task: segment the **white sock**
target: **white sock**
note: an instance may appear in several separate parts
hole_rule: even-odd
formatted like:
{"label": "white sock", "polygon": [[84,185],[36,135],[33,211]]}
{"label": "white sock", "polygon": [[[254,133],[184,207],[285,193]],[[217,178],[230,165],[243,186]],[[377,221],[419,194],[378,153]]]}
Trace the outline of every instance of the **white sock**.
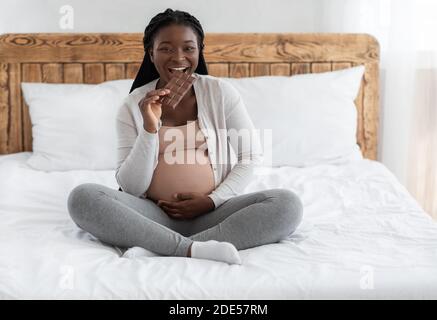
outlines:
{"label": "white sock", "polygon": [[141,247],[136,247],[138,246],[130,248],[122,255],[122,257],[131,259],[141,257],[150,257],[159,256],[159,255],[153,252],[148,250]]}
{"label": "white sock", "polygon": [[215,240],[204,241],[206,242],[196,241],[193,242],[191,248],[191,257],[193,258],[214,260],[224,262],[231,264],[241,264],[241,259],[238,251],[232,243],[226,242],[219,242]]}

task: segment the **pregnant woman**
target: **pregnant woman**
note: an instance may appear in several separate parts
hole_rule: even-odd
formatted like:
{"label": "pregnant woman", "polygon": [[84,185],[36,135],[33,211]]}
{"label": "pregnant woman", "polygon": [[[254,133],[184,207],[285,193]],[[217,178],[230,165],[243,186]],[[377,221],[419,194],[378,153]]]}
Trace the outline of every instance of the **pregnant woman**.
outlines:
{"label": "pregnant woman", "polygon": [[[94,183],[81,184],[72,190],[68,199],[68,210],[75,224],[104,242],[123,248],[136,247],[159,255],[187,257],[220,261],[232,264],[241,264],[240,250],[280,241],[293,233],[302,219],[303,211],[302,202],[296,194],[286,189],[278,188],[243,194],[243,190],[252,179],[254,167],[261,163],[262,155],[261,146],[256,137],[251,144],[241,143],[242,138],[232,139],[229,130],[239,132],[252,132],[254,127],[239,93],[234,87],[222,79],[208,75],[206,63],[203,54],[204,32],[198,20],[187,12],[168,10],[153,17],[146,29],[143,37],[145,56],[130,92],[120,109],[117,118],[118,146],[118,162],[116,177],[120,189],[116,190]],[[165,86],[179,70],[195,77],[194,83],[175,108],[162,104],[160,98],[172,94]],[[231,147],[238,159],[237,163],[231,159]]]}

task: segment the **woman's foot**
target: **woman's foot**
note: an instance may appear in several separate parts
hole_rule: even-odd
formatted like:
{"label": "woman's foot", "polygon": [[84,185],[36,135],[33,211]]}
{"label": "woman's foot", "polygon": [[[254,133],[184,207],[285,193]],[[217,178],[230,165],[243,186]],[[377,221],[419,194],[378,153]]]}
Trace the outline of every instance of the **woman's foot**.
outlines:
{"label": "woman's foot", "polygon": [[215,240],[210,240],[204,242],[198,241],[194,241],[188,250],[187,256],[193,258],[213,260],[218,261],[225,262],[229,264],[241,264],[241,259],[238,251],[232,243],[226,242],[219,242]]}

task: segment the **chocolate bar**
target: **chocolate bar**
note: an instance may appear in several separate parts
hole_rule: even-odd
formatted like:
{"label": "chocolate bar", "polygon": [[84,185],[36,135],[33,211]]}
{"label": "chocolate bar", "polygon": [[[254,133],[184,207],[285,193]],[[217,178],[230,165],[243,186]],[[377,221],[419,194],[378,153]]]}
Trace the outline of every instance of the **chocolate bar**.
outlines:
{"label": "chocolate bar", "polygon": [[174,109],[190,89],[192,85],[197,78],[193,75],[188,74],[181,71],[176,70],[172,72],[173,75],[169,82],[163,87],[170,90],[170,93],[160,98],[158,101],[164,105],[172,107]]}

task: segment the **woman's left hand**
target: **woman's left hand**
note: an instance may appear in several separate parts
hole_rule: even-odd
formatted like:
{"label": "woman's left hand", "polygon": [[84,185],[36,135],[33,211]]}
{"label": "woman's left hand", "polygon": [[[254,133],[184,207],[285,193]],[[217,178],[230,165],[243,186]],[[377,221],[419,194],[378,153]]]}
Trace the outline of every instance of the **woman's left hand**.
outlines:
{"label": "woman's left hand", "polygon": [[188,192],[186,193],[178,193],[174,195],[176,201],[170,201],[158,200],[157,205],[163,210],[172,218],[185,220],[186,219],[192,219],[215,209],[215,205],[211,198],[201,193],[195,192]]}

